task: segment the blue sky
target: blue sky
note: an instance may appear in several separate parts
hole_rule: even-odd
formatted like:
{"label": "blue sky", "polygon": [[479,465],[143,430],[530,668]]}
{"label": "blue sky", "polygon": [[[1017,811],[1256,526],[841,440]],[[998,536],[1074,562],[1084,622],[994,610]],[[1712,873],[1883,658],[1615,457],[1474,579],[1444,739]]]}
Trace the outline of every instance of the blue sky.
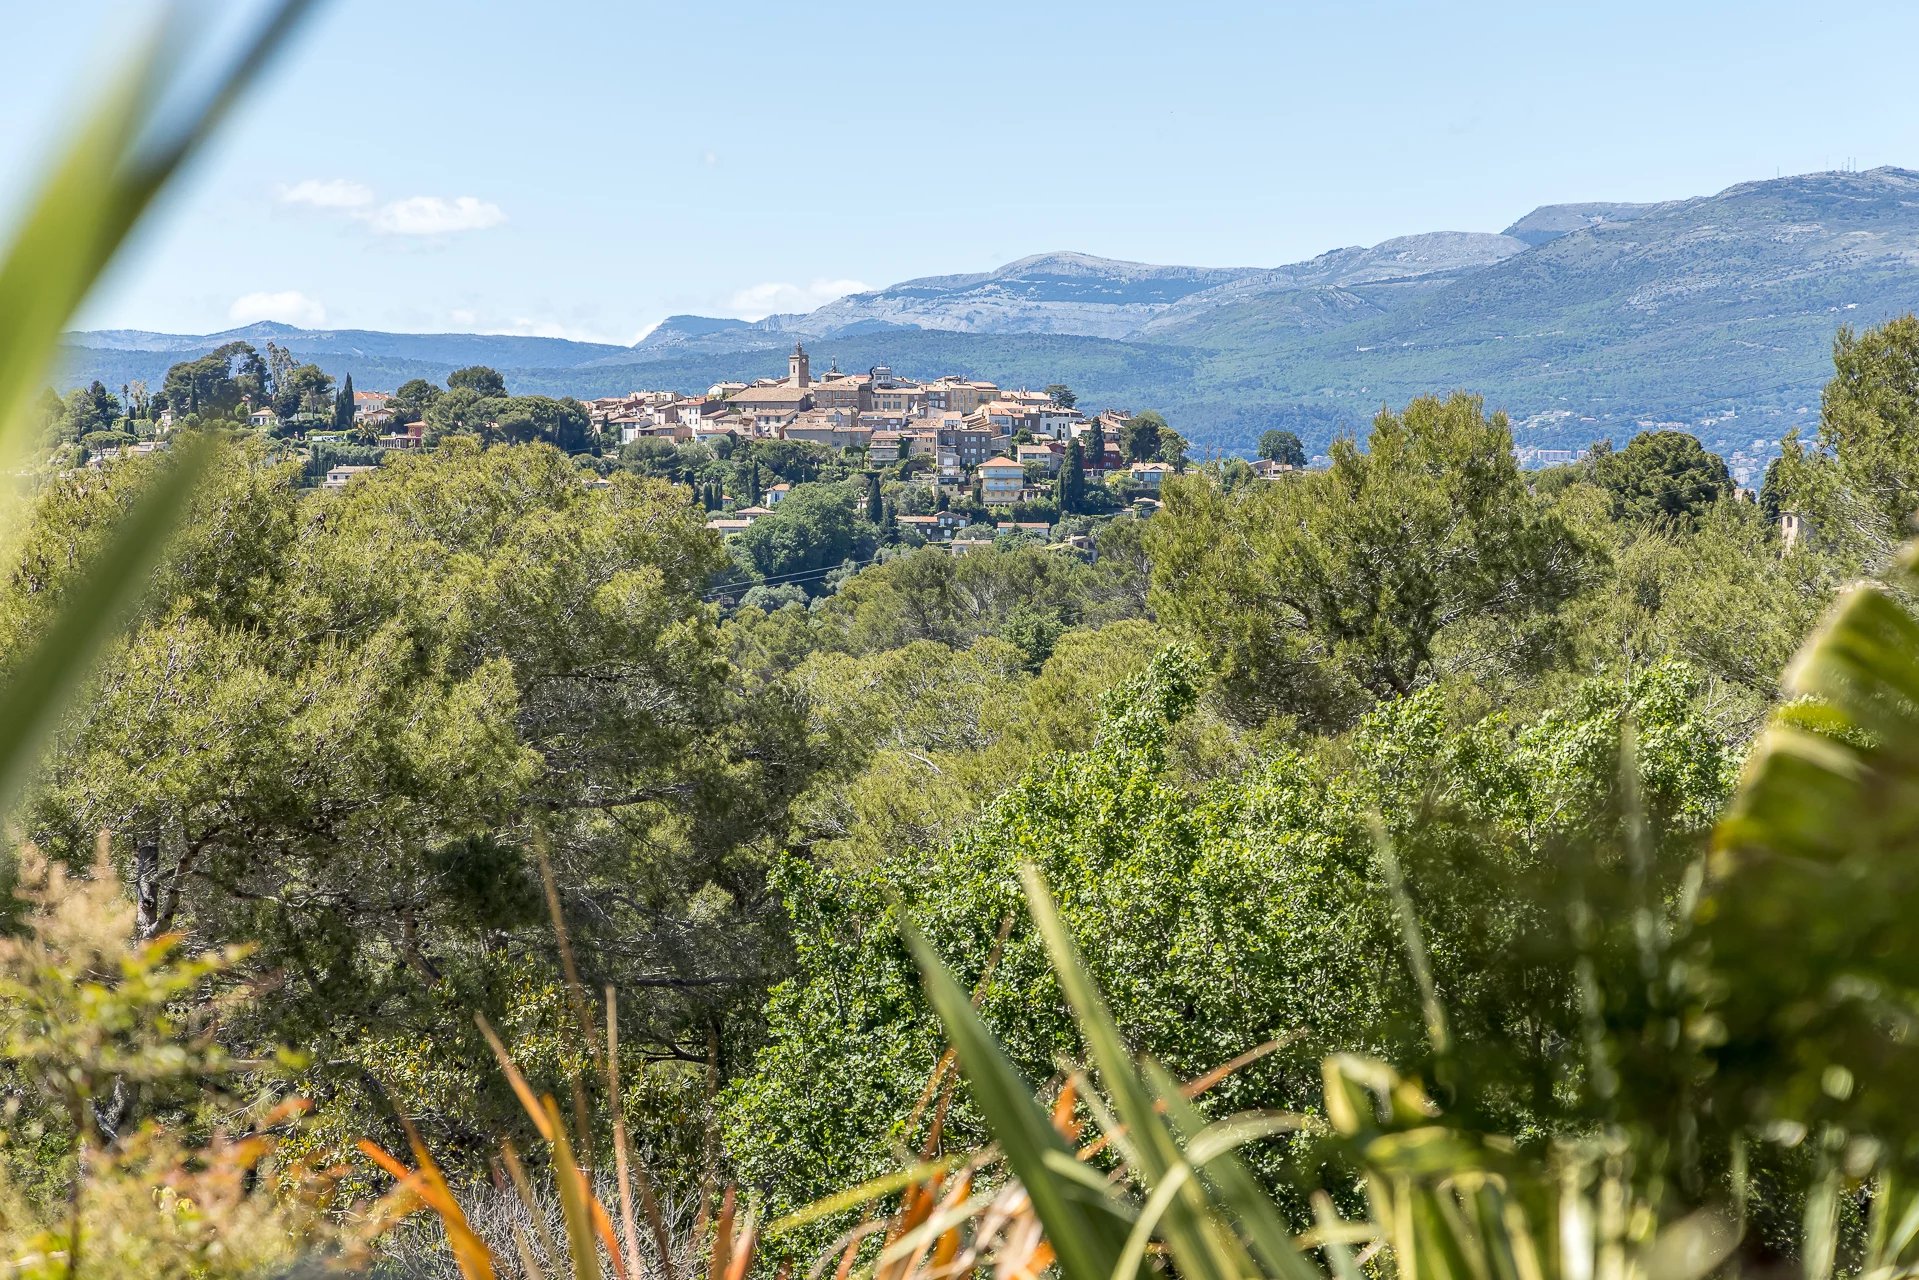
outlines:
{"label": "blue sky", "polygon": [[[1264,267],[1423,230],[1497,230],[1539,203],[1597,199],[1650,200],[1708,193],[1742,180],[1840,166],[1919,165],[1919,110],[1911,101],[1910,51],[1919,44],[1919,6],[1886,3],[1499,4],[979,1],[962,6],[585,0],[333,0],[166,207],[84,318],[88,325],[204,332],[263,317],[328,327],[542,333],[628,343],[672,312],[755,316],[918,275],[982,270],[1029,253],[1063,248],[1151,262]],[[0,207],[14,201],[61,123],[156,6],[149,0],[14,1],[5,20],[14,51],[0,85]]]}

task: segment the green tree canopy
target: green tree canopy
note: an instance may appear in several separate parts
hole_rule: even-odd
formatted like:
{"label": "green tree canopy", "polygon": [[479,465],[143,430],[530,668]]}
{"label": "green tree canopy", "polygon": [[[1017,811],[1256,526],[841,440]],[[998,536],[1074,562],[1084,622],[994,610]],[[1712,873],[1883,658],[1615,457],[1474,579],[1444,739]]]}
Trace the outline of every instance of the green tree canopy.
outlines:
{"label": "green tree canopy", "polygon": [[795,489],[769,515],[761,517],[731,541],[736,559],[766,580],[794,580],[814,594],[823,588],[824,571],[848,561],[870,558],[876,541],[873,527],[855,515],[852,495],[842,485],[814,484]]}
{"label": "green tree canopy", "polygon": [[1505,416],[1484,417],[1480,400],[1460,394],[1449,400],[1417,399],[1402,413],[1381,412],[1362,451],[1351,439],[1334,443],[1332,468],[1283,485],[1248,486],[1228,494],[1206,475],[1172,483],[1149,531],[1156,611],[1221,665],[1231,697],[1254,719],[1282,711],[1328,726],[1349,721],[1372,699],[1412,692],[1450,668],[1492,670],[1503,664],[1532,664],[1549,657],[1555,609],[1582,586],[1593,557],[1553,511],[1531,493],[1513,459]]}
{"label": "green tree canopy", "polygon": [[497,438],[509,444],[548,443],[568,453],[584,453],[592,444],[592,424],[585,408],[578,400],[531,396],[515,396],[489,402],[493,406],[489,432],[497,430]]}
{"label": "green tree canopy", "polygon": [[194,360],[177,363],[168,369],[160,393],[167,406],[182,414],[225,416],[238,407],[244,398],[251,397],[256,404],[264,403],[269,390],[267,365],[255,348],[244,342],[232,342]]}
{"label": "green tree canopy", "polygon": [[427,411],[445,392],[438,386],[424,379],[415,378],[402,383],[390,401],[388,407],[396,425],[403,426],[411,422],[424,420]]}
{"label": "green tree canopy", "polygon": [[285,375],[275,381],[272,400],[274,410],[282,418],[325,415],[331,419],[334,409],[334,379],[317,364],[308,363],[292,367]]}
{"label": "green tree canopy", "polygon": [[[981,1013],[1027,1078],[1043,1079],[1084,1051],[1021,905],[1018,865],[1031,862],[1046,877],[1131,1046],[1187,1079],[1276,1037],[1287,1047],[1208,1100],[1221,1111],[1315,1106],[1321,1056],[1340,1049],[1388,1053],[1411,1069],[1424,1061],[1424,1033],[1368,820],[1376,812],[1404,845],[1408,876],[1460,1043],[1488,1046],[1474,1074],[1512,1087],[1490,1089],[1489,1123],[1559,1118],[1552,1083],[1581,1034],[1573,952],[1552,895],[1559,877],[1603,878],[1569,851],[1618,825],[1619,724],[1628,715],[1641,727],[1635,768],[1656,840],[1648,873],[1663,888],[1675,884],[1678,856],[1703,829],[1730,786],[1734,757],[1696,711],[1697,680],[1682,668],[1660,667],[1626,682],[1591,682],[1559,714],[1522,727],[1496,717],[1464,730],[1448,730],[1431,692],[1379,707],[1340,757],[1286,750],[1192,795],[1167,774],[1167,734],[1198,696],[1195,668],[1169,653],[1113,697],[1090,749],[1041,759],[966,832],[945,847],[914,847],[868,862],[788,863],[781,880],[799,953],[798,977],[773,991],[768,1042],[729,1099],[726,1142],[747,1178],[793,1204],[875,1174],[922,1134],[902,1130],[944,1045],[896,928],[909,917],[969,985],[981,979],[1005,921],[1012,929],[982,994]],[[962,1092],[947,1120],[959,1149],[978,1139],[977,1119]],[[983,691],[966,701],[989,707],[1009,695]],[[1005,677],[979,670],[969,680],[989,686]]]}
{"label": "green tree canopy", "polygon": [[486,397],[468,387],[459,387],[450,390],[434,399],[425,409],[425,434],[428,445],[450,435],[472,435],[485,440],[498,437],[495,424],[505,402],[501,399]]}
{"label": "green tree canopy", "polygon": [[1711,505],[1732,496],[1735,485],[1724,460],[1705,450],[1696,437],[1682,431],[1660,430],[1638,433],[1622,451],[1596,450],[1590,461],[1596,482],[1612,496],[1616,517],[1693,528]]}
{"label": "green tree canopy", "polygon": [[[515,1037],[552,1033],[550,946],[531,849],[545,840],[591,982],[620,982],[634,1042],[700,1059],[709,1031],[734,1043],[779,955],[754,844],[773,831],[811,771],[798,704],[771,689],[747,700],[731,685],[703,590],[722,557],[697,512],[674,487],[624,474],[589,488],[572,462],[551,448],[455,449],[396,459],[342,491],[302,495],[295,472],[236,448],[201,495],[157,578],[151,604],[68,729],[25,817],[44,848],[83,859],[104,827],[141,904],[144,935],[184,929],[201,945],[257,941],[254,964],[280,981],[255,1020],[226,1028],[233,1044],[304,1043],[317,1063],[306,1085],[347,1139],[370,1115],[361,1079],[370,1073],[405,1112],[432,1121],[455,1145],[491,1142],[513,1108],[470,1024],[484,1009]],[[0,662],[10,661],[59,597],[66,569],[155,463],[133,462],[52,485],[0,591]],[[528,1047],[536,1071],[557,1061],[552,1039]]]}
{"label": "green tree canopy", "polygon": [[1258,458],[1286,465],[1303,468],[1307,462],[1307,456],[1299,437],[1291,431],[1280,429],[1269,429],[1261,435],[1258,446]]}
{"label": "green tree canopy", "polygon": [[448,391],[466,390],[486,398],[498,398],[508,395],[502,375],[494,369],[484,366],[471,366],[451,372],[446,380]]}
{"label": "green tree canopy", "polygon": [[1124,460],[1128,462],[1145,462],[1157,460],[1161,457],[1162,436],[1171,432],[1163,416],[1152,410],[1147,410],[1128,419],[1120,431],[1120,446]]}
{"label": "green tree canopy", "polygon": [[1825,389],[1816,449],[1807,450],[1789,436],[1777,474],[1767,475],[1775,504],[1811,518],[1819,541],[1856,567],[1876,573],[1884,570],[1903,541],[1912,533],[1915,512],[1919,512],[1919,317],[1908,314],[1862,332],[1843,325],[1834,340],[1834,375]]}

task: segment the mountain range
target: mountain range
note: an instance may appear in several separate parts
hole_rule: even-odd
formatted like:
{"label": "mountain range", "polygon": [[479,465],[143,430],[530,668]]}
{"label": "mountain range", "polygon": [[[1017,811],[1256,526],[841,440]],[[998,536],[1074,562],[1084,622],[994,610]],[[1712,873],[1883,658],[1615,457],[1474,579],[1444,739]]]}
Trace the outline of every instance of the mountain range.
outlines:
{"label": "mountain range", "polygon": [[1887,168],[1802,175],[1740,184],[1713,195],[1651,204],[1591,203],[1538,207],[1499,232],[1418,233],[1270,269],[1158,266],[1055,251],[986,272],[922,278],[841,298],[813,312],[754,321],[675,315],[631,348],[547,338],[304,330],[269,323],[212,335],[181,336],[119,330],[69,334],[66,356],[70,379],[157,383],[168,365],[231,340],[275,341],[366,388],[482,362],[502,369],[514,390],[594,396],[645,387],[696,391],[722,379],[777,376],[794,341],[849,370],[884,363],[905,374],[963,373],[1018,386],[1068,382],[1090,406],[1157,407],[1201,448],[1243,452],[1265,427],[1290,426],[1315,447],[1424,391],[1474,390],[1511,414],[1521,444],[1572,448],[1658,423],[1685,426],[1750,474],[1787,430],[1813,422],[1839,324],[1867,325],[1919,306],[1919,172]]}

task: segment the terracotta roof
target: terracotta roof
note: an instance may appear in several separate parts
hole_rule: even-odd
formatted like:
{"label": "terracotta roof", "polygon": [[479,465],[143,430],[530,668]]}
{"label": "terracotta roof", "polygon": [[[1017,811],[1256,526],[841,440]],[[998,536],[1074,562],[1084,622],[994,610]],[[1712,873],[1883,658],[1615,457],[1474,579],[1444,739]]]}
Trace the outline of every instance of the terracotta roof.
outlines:
{"label": "terracotta roof", "polygon": [[767,387],[753,387],[742,390],[730,397],[729,403],[740,404],[769,403],[782,404],[796,404],[809,394],[805,389],[786,386],[771,386]]}

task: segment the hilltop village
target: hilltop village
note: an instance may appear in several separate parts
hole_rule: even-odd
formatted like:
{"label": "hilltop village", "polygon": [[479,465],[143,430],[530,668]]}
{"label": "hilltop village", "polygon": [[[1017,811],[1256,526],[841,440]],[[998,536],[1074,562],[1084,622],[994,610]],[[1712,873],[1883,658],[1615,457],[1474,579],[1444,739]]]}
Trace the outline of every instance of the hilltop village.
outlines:
{"label": "hilltop village", "polygon": [[[1162,482],[1185,465],[1185,443],[1156,415],[1110,409],[1091,415],[1079,409],[1070,390],[1060,384],[1040,391],[1002,388],[993,382],[949,376],[925,382],[899,376],[883,365],[858,374],[830,369],[816,379],[805,347],[796,343],[785,379],[719,383],[697,396],[645,391],[585,401],[586,412],[603,439],[627,448],[643,441],[707,445],[728,453],[747,441],[776,441],[817,446],[837,455],[862,458],[870,473],[913,483],[938,510],[916,511],[895,499],[892,526],[927,540],[953,541],[981,508],[1022,533],[1044,533],[1060,514],[1092,513],[1115,505],[1089,496],[1088,486],[1101,486],[1135,515],[1151,514]],[[791,493],[791,483],[774,483],[757,492],[719,495],[709,527],[728,535],[743,532]],[[980,539],[959,538],[956,550]]]}
{"label": "hilltop village", "polygon": [[[635,473],[680,486],[704,513],[704,525],[725,540],[738,571],[720,590],[793,585],[812,591],[895,548],[938,544],[957,554],[993,546],[1035,545],[1093,554],[1099,525],[1154,515],[1166,480],[1188,467],[1188,442],[1156,411],[1081,407],[1071,387],[1010,388],[969,376],[910,379],[885,366],[815,375],[809,353],[796,343],[783,378],[721,382],[698,394],[651,389],[589,399],[512,394],[502,373],[482,365],[453,371],[441,385],[414,377],[392,391],[359,389],[269,342],[264,353],[239,341],[170,368],[158,390],[132,383],[115,393],[98,383],[46,401],[46,430],[56,467],[87,466],[167,448],[176,429],[206,427],[253,433],[272,456],[299,463],[305,485],[340,490],[393,458],[466,438],[480,445],[546,443],[569,455],[590,485],[607,485],[618,472]],[[1275,430],[1262,443],[1260,461],[1220,460],[1238,480],[1277,479],[1309,464],[1297,437]]]}

